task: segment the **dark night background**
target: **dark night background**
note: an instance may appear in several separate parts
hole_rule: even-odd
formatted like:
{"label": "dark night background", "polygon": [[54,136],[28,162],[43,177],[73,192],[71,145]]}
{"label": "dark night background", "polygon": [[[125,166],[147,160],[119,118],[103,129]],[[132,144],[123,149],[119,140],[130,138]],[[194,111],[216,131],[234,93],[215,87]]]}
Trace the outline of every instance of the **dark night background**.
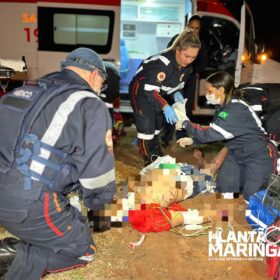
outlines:
{"label": "dark night background", "polygon": [[279,1],[275,0],[264,0],[266,1],[258,0],[246,0],[250,8],[254,18],[255,26],[256,39],[257,43],[261,43],[265,44],[266,50],[271,52],[271,58],[280,62],[280,31],[279,27],[280,23],[280,12],[278,8],[277,8]]}

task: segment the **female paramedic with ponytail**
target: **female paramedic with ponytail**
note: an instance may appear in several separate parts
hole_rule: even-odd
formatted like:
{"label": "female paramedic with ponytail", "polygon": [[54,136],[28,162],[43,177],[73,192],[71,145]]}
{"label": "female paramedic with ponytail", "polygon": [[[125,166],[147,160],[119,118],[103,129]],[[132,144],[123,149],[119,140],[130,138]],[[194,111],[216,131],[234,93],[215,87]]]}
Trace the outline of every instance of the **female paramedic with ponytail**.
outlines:
{"label": "female paramedic with ponytail", "polygon": [[261,121],[253,110],[247,103],[242,90],[235,89],[233,76],[226,72],[217,72],[206,78],[206,97],[209,104],[217,105],[217,112],[209,126],[201,126],[191,122],[187,119],[178,121],[175,129],[185,129],[188,134],[192,136],[193,140],[189,138],[182,138],[177,141],[181,146],[190,145],[196,140],[201,143],[208,143],[218,141],[223,141],[225,146],[223,149],[224,160],[217,172],[217,179],[216,184],[218,192],[243,193],[244,199],[248,201],[249,197],[267,185],[269,175],[276,172],[277,153],[276,148],[269,140],[266,132],[262,126]]}
{"label": "female paramedic with ponytail", "polygon": [[181,92],[192,70],[191,64],[197,56],[201,45],[198,36],[188,29],[185,29],[177,38],[171,47],[158,54],[145,59],[139,66],[136,74],[130,83],[129,90],[130,101],[132,106],[136,125],[139,150],[143,158],[145,166],[149,164],[156,159],[153,155],[162,156],[163,154],[160,146],[159,133],[163,126],[164,116],[168,124],[175,124],[178,119],[172,108],[165,99],[168,94],[173,98],[175,102],[180,102],[184,103],[184,98]]}

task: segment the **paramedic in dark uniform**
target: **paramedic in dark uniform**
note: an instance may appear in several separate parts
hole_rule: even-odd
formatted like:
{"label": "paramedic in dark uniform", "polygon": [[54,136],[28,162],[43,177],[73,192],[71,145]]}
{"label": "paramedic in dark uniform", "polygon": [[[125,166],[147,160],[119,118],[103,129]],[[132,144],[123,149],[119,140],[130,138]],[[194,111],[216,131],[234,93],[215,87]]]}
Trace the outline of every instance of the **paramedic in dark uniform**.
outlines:
{"label": "paramedic in dark uniform", "polygon": [[[193,117],[192,111],[194,106],[196,87],[197,81],[197,75],[204,70],[208,63],[208,53],[207,48],[205,42],[201,39],[199,35],[201,27],[201,18],[197,15],[193,15],[189,20],[185,27],[190,29],[198,35],[201,43],[200,49],[196,58],[192,64],[193,70],[188,79],[183,90],[183,96],[187,99],[186,106],[186,114],[191,121]],[[172,139],[174,134],[175,126],[165,123],[164,126],[163,133],[161,137],[163,147],[167,147]],[[173,43],[179,34],[175,34],[170,41],[166,47],[170,47]],[[180,131],[176,131],[176,139],[184,137]],[[174,102],[171,98],[167,99],[169,105],[172,105]]]}
{"label": "paramedic in dark uniform", "polygon": [[255,84],[249,84],[240,86],[244,92],[247,101],[251,106],[256,113],[260,118],[269,136],[269,138],[275,145],[279,147],[280,139],[280,125],[279,127],[280,119],[280,84],[274,83],[259,83]]}
{"label": "paramedic in dark uniform", "polygon": [[16,256],[6,275],[6,280],[36,280],[46,273],[56,272],[82,266],[93,260],[96,248],[86,220],[77,208],[71,205],[67,196],[72,190],[78,190],[81,194],[85,207],[95,210],[101,210],[106,203],[111,203],[116,191],[115,180],[114,157],[112,151],[111,129],[112,125],[109,113],[103,101],[98,97],[106,76],[105,68],[99,55],[90,49],[84,48],[78,48],[69,53],[66,59],[62,64],[62,70],[45,76],[33,82],[28,83],[1,98],[0,112],[3,117],[0,122],[1,137],[0,144],[0,223],[9,232],[20,239],[16,247]]}
{"label": "paramedic in dark uniform", "polygon": [[[226,156],[220,168],[217,173],[217,191],[224,193],[236,193],[243,192],[245,200],[265,186],[266,186],[270,175],[276,172],[277,153],[276,147],[269,140],[260,120],[254,111],[243,99],[243,91],[235,90],[233,77],[226,72],[217,72],[206,78],[206,97],[209,104],[221,106],[209,126],[201,126],[191,122],[187,118],[184,122],[179,121],[176,125],[176,129],[184,128],[193,139],[203,143],[208,143],[218,141],[223,141],[228,151]],[[188,138],[182,138],[177,142],[182,146],[192,144],[192,139]]]}
{"label": "paramedic in dark uniform", "polygon": [[103,87],[102,92],[100,96],[105,103],[110,113],[112,119],[113,125],[112,133],[113,143],[116,144],[120,136],[125,134],[123,128],[124,128],[123,117],[120,111],[120,82],[121,76],[120,72],[117,68],[113,63],[108,61],[103,61],[106,69],[107,77],[106,82]]}
{"label": "paramedic in dark uniform", "polygon": [[112,62],[104,61],[104,65],[106,70],[107,75],[107,79],[102,90],[102,92],[100,96],[101,98],[105,103],[108,108],[113,121],[114,101],[119,97],[120,87],[120,75],[119,71],[116,67]]}
{"label": "paramedic in dark uniform", "polygon": [[144,165],[147,165],[155,159],[154,155],[159,156],[163,155],[160,147],[159,134],[163,124],[163,115],[168,123],[175,124],[177,120],[177,116],[172,108],[166,101],[165,96],[171,95],[175,102],[185,102],[182,94],[182,90],[187,79],[192,70],[191,63],[196,57],[200,48],[200,42],[198,36],[186,28],[177,38],[172,46],[161,53],[150,57],[144,60],[139,66],[136,74],[130,83],[129,90],[130,100],[134,115],[137,132],[138,143],[140,152],[144,159]]}
{"label": "paramedic in dark uniform", "polygon": [[188,117],[192,120],[193,116],[192,112],[194,108],[195,96],[197,81],[198,83],[197,78],[198,74],[202,72],[206,67],[208,63],[208,53],[206,43],[202,40],[200,36],[199,36],[201,27],[201,18],[197,15],[193,15],[189,20],[187,27],[188,27],[192,30],[198,34],[201,43],[201,47],[197,57],[193,64],[193,71],[191,74],[187,84],[184,89],[184,97],[188,99],[188,101],[186,104],[186,112]]}

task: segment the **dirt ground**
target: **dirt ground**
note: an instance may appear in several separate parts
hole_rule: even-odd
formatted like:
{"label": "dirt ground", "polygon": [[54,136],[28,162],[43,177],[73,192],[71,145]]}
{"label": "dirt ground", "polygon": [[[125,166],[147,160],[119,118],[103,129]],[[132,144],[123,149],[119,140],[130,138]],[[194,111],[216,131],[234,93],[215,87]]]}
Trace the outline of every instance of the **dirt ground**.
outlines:
{"label": "dirt ground", "polygon": [[[272,279],[266,276],[266,266],[263,259],[245,260],[213,260],[208,258],[208,233],[195,237],[184,237],[173,231],[146,234],[145,239],[141,246],[131,249],[129,244],[138,240],[141,235],[127,224],[121,228],[113,228],[107,232],[93,234],[98,250],[94,262],[82,268],[46,276],[44,279],[49,280],[57,279],[70,280],[112,279],[117,280],[126,280],[130,279],[141,280],[157,279],[164,280],[181,279],[193,280],[206,279],[217,280],[232,279],[245,280],[252,279],[257,280]],[[236,230],[251,230],[244,217],[246,207],[242,197],[231,200],[220,199],[214,194],[209,195],[205,194],[185,201],[181,204],[187,208],[195,208],[203,212],[207,210],[228,210],[230,221],[222,221],[220,217],[213,217],[213,221],[211,231],[218,226],[223,228],[224,232],[228,231],[230,225]],[[137,175],[142,167],[142,161],[138,154],[138,147],[132,143],[136,135],[134,128],[126,128],[126,135],[121,138],[115,147],[116,169],[116,179],[118,185],[127,180],[128,175]],[[165,149],[166,154],[177,158],[177,162],[195,163],[191,148],[183,149],[174,144]],[[205,156],[209,159],[214,155],[217,149],[213,149],[209,146],[204,146]],[[2,230],[2,235],[10,235]]]}

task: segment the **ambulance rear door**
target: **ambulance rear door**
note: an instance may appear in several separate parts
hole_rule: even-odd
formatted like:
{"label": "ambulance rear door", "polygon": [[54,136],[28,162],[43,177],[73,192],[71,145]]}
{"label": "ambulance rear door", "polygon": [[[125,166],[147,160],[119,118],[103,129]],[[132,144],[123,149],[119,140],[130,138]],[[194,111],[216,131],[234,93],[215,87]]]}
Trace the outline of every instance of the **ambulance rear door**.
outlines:
{"label": "ambulance rear door", "polygon": [[254,82],[253,81],[254,66],[257,62],[257,46],[255,40],[255,33],[253,17],[248,5],[244,2],[241,8],[240,19],[240,27],[239,42],[237,59],[235,71],[235,87],[239,86],[241,84]]}
{"label": "ambulance rear door", "polygon": [[208,54],[208,63],[204,70],[197,74],[197,81],[194,105],[193,110],[193,115],[196,115],[199,122],[199,118],[203,119],[203,116],[212,116],[215,112],[215,107],[212,105],[208,105],[205,96],[206,92],[205,81],[208,76],[218,71],[226,71],[230,73],[234,76],[236,68],[236,64],[239,47],[240,34],[239,30],[240,26],[238,19],[227,8],[222,1],[198,0],[196,3],[196,11],[193,12],[201,17],[201,25],[200,36],[201,40],[206,46]]}

